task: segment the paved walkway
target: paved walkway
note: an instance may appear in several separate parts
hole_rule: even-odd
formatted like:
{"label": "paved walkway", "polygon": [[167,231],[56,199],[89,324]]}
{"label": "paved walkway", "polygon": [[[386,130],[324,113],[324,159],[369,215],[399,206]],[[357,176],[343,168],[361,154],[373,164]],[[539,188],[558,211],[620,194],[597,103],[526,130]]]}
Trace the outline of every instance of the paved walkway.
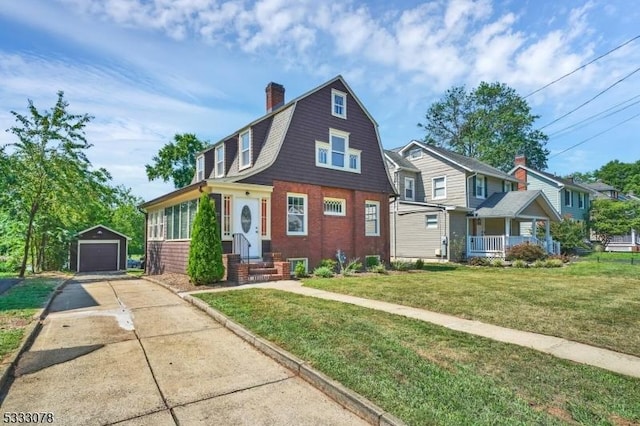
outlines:
{"label": "paved walkway", "polygon": [[6,393],[0,396],[0,412],[52,413],[54,424],[67,425],[194,425],[267,424],[272,425],[358,425],[366,423],[293,373],[260,352],[217,322],[170,291],[145,280],[127,279],[94,281],[98,276],[87,275],[70,282],[55,299],[39,333],[30,349],[21,356],[13,380]]}
{"label": "paved walkway", "polygon": [[530,348],[565,359],[602,368],[607,370],[626,375],[640,378],[640,358],[634,356],[571,341],[561,338],[507,328],[416,308],[353,296],[335,293],[307,287],[303,287],[299,281],[279,281],[208,290],[214,292],[219,291],[240,290],[248,288],[266,288],[282,290],[307,296],[346,303],[396,314],[442,326],[450,329]]}

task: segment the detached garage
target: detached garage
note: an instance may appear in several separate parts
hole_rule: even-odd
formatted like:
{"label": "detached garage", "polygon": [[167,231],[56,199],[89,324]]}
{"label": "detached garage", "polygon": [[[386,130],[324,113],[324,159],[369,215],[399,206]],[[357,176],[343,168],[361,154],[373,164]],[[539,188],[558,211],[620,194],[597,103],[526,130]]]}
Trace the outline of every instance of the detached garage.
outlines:
{"label": "detached garage", "polygon": [[90,272],[109,271],[126,270],[127,266],[127,243],[130,238],[120,233],[102,225],[98,225],[78,233],[71,244],[69,264],[72,271],[81,272]]}

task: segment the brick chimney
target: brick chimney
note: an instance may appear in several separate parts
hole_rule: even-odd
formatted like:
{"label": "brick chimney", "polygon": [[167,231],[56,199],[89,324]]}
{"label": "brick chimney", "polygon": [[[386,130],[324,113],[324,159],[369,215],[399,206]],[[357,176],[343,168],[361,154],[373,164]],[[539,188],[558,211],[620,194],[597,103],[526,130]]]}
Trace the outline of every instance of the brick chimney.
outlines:
{"label": "brick chimney", "polygon": [[271,112],[284,104],[285,98],[285,88],[281,85],[270,81],[265,90],[266,94],[266,107],[267,113]]}
{"label": "brick chimney", "polygon": [[[518,191],[522,191],[527,190],[527,170],[523,168],[518,168],[515,172],[514,177],[520,181],[518,184]],[[526,156],[522,154],[516,154],[514,161],[515,166],[522,166],[526,167]]]}

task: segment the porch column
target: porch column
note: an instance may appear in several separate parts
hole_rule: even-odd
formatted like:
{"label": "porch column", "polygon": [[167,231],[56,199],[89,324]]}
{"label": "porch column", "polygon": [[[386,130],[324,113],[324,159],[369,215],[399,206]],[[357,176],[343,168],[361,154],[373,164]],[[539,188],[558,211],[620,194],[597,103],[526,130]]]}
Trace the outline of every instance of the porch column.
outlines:
{"label": "porch column", "polygon": [[635,229],[632,229],[631,232],[631,241],[633,246],[635,246],[637,241],[636,238],[636,233]]}
{"label": "porch column", "polygon": [[546,243],[547,251],[550,252],[554,251],[553,248],[552,243],[552,239],[550,233],[550,219],[545,220],[545,231]]}
{"label": "porch column", "polygon": [[509,218],[505,218],[505,236],[508,237],[510,236],[511,230],[511,219]]}
{"label": "porch column", "polygon": [[533,238],[537,238],[537,219],[532,219],[532,224],[531,233]]}

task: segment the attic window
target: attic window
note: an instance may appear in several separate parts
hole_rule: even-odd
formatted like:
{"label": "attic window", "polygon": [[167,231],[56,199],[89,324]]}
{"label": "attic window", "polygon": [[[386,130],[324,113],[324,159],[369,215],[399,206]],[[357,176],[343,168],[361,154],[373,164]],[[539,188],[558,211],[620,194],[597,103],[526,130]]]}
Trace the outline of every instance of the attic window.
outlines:
{"label": "attic window", "polygon": [[329,136],[329,142],[316,141],[316,166],[357,173],[360,173],[360,163],[361,151],[349,147],[349,133],[333,129],[330,129]]}
{"label": "attic window", "polygon": [[422,157],[422,149],[418,148],[414,148],[409,151],[408,152],[406,157],[412,159],[418,159]]}
{"label": "attic window", "polygon": [[218,177],[223,177],[225,172],[224,167],[224,144],[223,144],[215,148],[215,176]]}
{"label": "attic window", "polygon": [[347,97],[346,93],[338,91],[339,90],[332,89],[332,115],[341,118],[346,119],[347,108],[346,101]]}
{"label": "attic window", "polygon": [[204,173],[205,175],[204,168],[204,155],[199,155],[196,160],[196,173],[197,175],[195,180],[200,181],[204,180]]}
{"label": "attic window", "polygon": [[243,132],[239,134],[239,168],[240,170],[251,166],[251,135],[250,129]]}

